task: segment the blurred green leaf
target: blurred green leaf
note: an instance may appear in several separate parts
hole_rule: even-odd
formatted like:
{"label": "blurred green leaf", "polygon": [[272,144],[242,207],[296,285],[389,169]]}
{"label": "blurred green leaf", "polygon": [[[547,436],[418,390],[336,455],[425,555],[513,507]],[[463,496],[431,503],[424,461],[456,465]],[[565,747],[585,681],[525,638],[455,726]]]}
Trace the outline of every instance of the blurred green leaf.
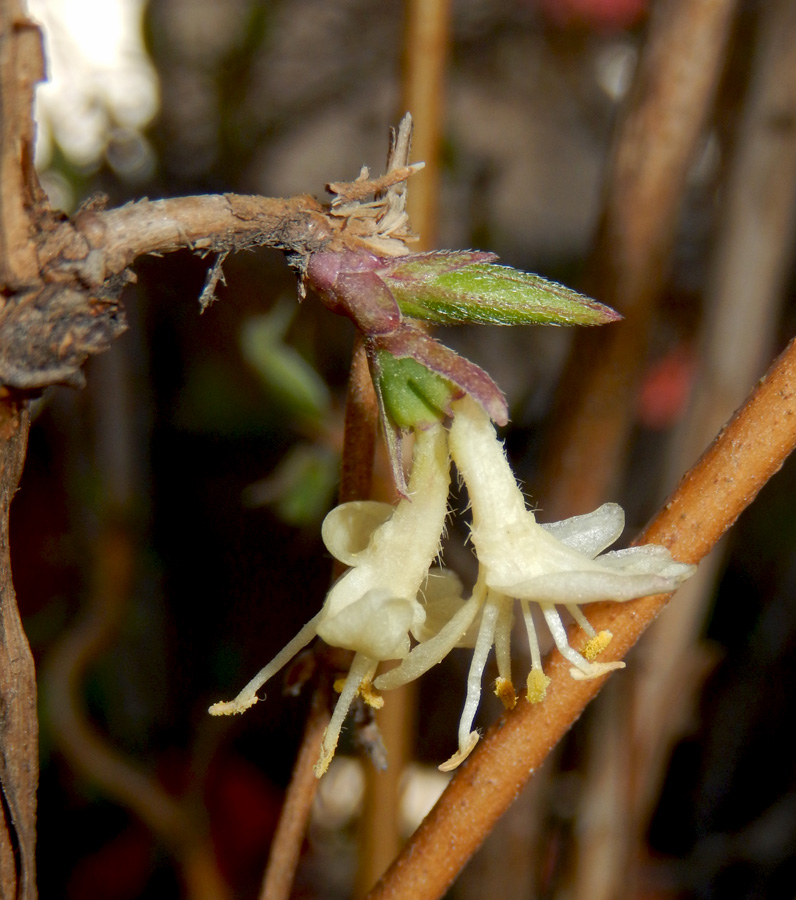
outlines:
{"label": "blurred green leaf", "polygon": [[330,394],[324,381],[311,365],[292,347],[283,341],[295,311],[293,303],[279,302],[268,314],[251,318],[244,323],[241,335],[241,348],[245,359],[257,373],[266,389],[282,405],[303,418],[318,420],[325,416],[330,406]]}
{"label": "blurred green leaf", "polygon": [[287,523],[299,527],[317,525],[332,506],[339,475],[339,455],[327,447],[303,443],[292,448],[285,456],[269,477],[251,485],[245,490],[243,498],[247,506],[273,506],[278,516]]}

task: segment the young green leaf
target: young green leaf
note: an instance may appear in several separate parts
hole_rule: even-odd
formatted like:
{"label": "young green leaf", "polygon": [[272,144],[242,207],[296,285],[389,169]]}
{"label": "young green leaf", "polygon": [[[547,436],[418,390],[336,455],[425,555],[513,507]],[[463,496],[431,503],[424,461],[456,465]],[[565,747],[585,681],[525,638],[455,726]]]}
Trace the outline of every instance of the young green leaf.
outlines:
{"label": "young green leaf", "polygon": [[621,319],[620,315],[608,307],[568,288],[539,276],[489,262],[465,262],[454,268],[443,259],[454,254],[419,254],[399,259],[380,275],[394,296],[403,315],[440,324],[461,324],[466,323],[512,325],[535,324],[598,325]]}

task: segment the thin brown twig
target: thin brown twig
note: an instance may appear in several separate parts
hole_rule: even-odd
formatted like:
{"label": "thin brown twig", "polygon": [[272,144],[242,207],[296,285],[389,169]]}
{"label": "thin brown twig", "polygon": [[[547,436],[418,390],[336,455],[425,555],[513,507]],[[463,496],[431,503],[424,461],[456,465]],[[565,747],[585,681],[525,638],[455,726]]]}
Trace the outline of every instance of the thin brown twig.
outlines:
{"label": "thin brown twig", "polygon": [[416,134],[414,147],[415,157],[425,161],[425,170],[419,177],[408,199],[408,209],[413,226],[420,236],[420,249],[430,249],[436,245],[439,199],[441,140],[444,118],[445,81],[450,39],[450,0],[411,0],[407,3],[402,102],[404,109],[412,111]]}
{"label": "thin brown twig", "polygon": [[377,400],[370,376],[366,352],[361,336],[357,333],[353,351],[346,403],[339,503],[368,498],[371,492],[373,466],[379,417]]}
{"label": "thin brown twig", "polygon": [[[299,859],[302,840],[306,831],[317,786],[314,768],[322,738],[330,717],[327,680],[322,672],[314,692],[310,712],[272,845],[259,900],[285,900],[289,897]],[[367,498],[370,494],[378,419],[378,409],[363,342],[358,334],[354,346],[347,394],[339,497],[340,503]],[[332,574],[333,580],[339,577],[345,567],[336,560]]]}
{"label": "thin brown twig", "polygon": [[668,266],[686,179],[697,151],[722,67],[729,29],[737,0],[676,0],[654,6],[648,41],[643,52],[627,112],[619,128],[606,182],[603,209],[586,288],[589,293],[627,317],[605,333],[584,329],[575,334],[569,365],[561,381],[541,482],[552,486],[545,496],[545,510],[553,519],[589,511],[611,494],[624,462],[634,406],[633,400],[644,359],[653,309],[662,287]]}
{"label": "thin brown twig", "polygon": [[287,900],[290,894],[318,782],[314,772],[314,766],[317,761],[319,747],[330,717],[326,699],[327,691],[324,685],[319,685],[314,692],[310,710],[305,726],[299,753],[296,760],[277,829],[271,847],[268,864],[260,894],[260,900]]}
{"label": "thin brown twig", "polygon": [[38,723],[36,713],[36,681],[33,657],[22,626],[12,579],[9,543],[9,507],[18,486],[24,463],[30,419],[26,404],[0,397],[0,700],[3,712],[0,722],[0,789],[4,795],[0,807],[0,895],[28,900],[36,898],[35,872],[36,794],[38,775]]}
{"label": "thin brown twig", "polygon": [[145,198],[108,211],[94,206],[82,209],[73,218],[53,227],[40,243],[39,260],[42,271],[51,281],[69,280],[77,275],[86,285],[100,285],[132,264],[140,255],[166,253],[183,248],[204,252],[217,252],[266,244],[281,249],[309,251],[327,243],[335,233],[320,204],[310,196],[298,196],[287,199],[225,194],[192,196],[151,201]]}
{"label": "thin brown twig", "polygon": [[[569,676],[569,663],[555,652],[545,669],[552,679],[546,701],[538,705],[520,704],[491,727],[471,757],[464,763],[438,802],[389,871],[369,895],[367,900],[438,900],[534,772],[605,682],[601,681],[576,681]],[[666,545],[677,559],[695,563],[704,557],[781,466],[796,444],[796,339],[781,355],[744,404],[691,471],[685,475],[676,491],[636,541]],[[594,604],[590,618],[596,630],[610,630],[615,636],[605,653],[606,661],[622,659],[670,599],[661,595],[623,604]],[[569,636],[575,645],[584,642],[573,633]]]}
{"label": "thin brown twig", "polygon": [[[36,676],[33,657],[21,623],[12,577],[9,544],[9,510],[24,464],[30,417],[25,401],[0,387],[0,710],[0,872],[0,895],[21,900],[36,900],[36,792],[39,768]],[[36,252],[30,241],[34,210],[44,197],[32,165],[35,130],[31,113],[35,86],[44,76],[44,57],[40,31],[26,16],[22,0],[0,1],[0,318],[9,301],[8,295],[37,273]],[[0,337],[0,358],[5,349]]]}
{"label": "thin brown twig", "polygon": [[[386,198],[369,203],[351,203],[333,210],[304,195],[286,199],[228,194],[139,201],[106,211],[97,202],[80,210],[73,219],[64,220],[44,206],[37,208],[37,220],[29,226],[36,249],[37,267],[22,284],[10,284],[9,299],[0,305],[0,383],[20,390],[36,390],[55,383],[83,386],[82,365],[88,357],[105,350],[126,327],[119,299],[124,286],[135,277],[127,268],[142,254],[161,254],[181,249],[217,256],[201,299],[203,308],[212,300],[212,285],[221,278],[220,263],[229,251],[264,246],[288,252],[291,263],[301,274],[309,256],[322,248],[330,250],[363,249],[390,256],[406,254],[408,233],[405,212],[392,201],[406,192],[395,183],[386,189]],[[402,182],[422,167],[395,165],[387,180]],[[304,292],[303,279],[299,284],[300,294]],[[383,184],[378,178],[370,186]]]}

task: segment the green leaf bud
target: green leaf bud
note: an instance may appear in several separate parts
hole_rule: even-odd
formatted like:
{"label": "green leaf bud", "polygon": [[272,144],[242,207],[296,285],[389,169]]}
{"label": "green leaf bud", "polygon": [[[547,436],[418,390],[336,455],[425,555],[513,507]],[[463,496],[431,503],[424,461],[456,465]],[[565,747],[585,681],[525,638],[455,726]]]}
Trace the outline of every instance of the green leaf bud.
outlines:
{"label": "green leaf bud", "polygon": [[608,307],[561,285],[539,276],[482,260],[496,257],[467,251],[463,253],[439,252],[401,257],[387,264],[380,275],[394,297],[403,315],[440,324],[458,324],[467,323],[509,325],[539,324],[580,325],[597,325],[619,320],[621,316]]}

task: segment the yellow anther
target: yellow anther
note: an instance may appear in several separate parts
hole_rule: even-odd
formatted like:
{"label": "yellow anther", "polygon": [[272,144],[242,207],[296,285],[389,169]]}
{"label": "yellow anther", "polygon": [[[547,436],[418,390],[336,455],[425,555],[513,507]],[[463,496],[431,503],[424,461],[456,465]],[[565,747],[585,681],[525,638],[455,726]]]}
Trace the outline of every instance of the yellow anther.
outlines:
{"label": "yellow anther", "polygon": [[373,690],[372,684],[370,680],[364,680],[360,683],[359,690],[359,694],[367,705],[375,709],[381,709],[384,704],[384,698]]}
{"label": "yellow anther", "polygon": [[516,706],[517,698],[516,693],[513,685],[511,681],[500,676],[496,681],[494,693],[503,704],[506,709],[512,709]]}
{"label": "yellow anther", "polygon": [[613,635],[610,631],[605,630],[600,632],[588,641],[583,649],[582,654],[587,660],[594,660],[608,645],[612,639]]}
{"label": "yellow anther", "polygon": [[541,669],[532,669],[528,675],[527,680],[527,692],[526,696],[529,703],[539,703],[545,699],[547,688],[551,680],[548,676],[545,675]]}

